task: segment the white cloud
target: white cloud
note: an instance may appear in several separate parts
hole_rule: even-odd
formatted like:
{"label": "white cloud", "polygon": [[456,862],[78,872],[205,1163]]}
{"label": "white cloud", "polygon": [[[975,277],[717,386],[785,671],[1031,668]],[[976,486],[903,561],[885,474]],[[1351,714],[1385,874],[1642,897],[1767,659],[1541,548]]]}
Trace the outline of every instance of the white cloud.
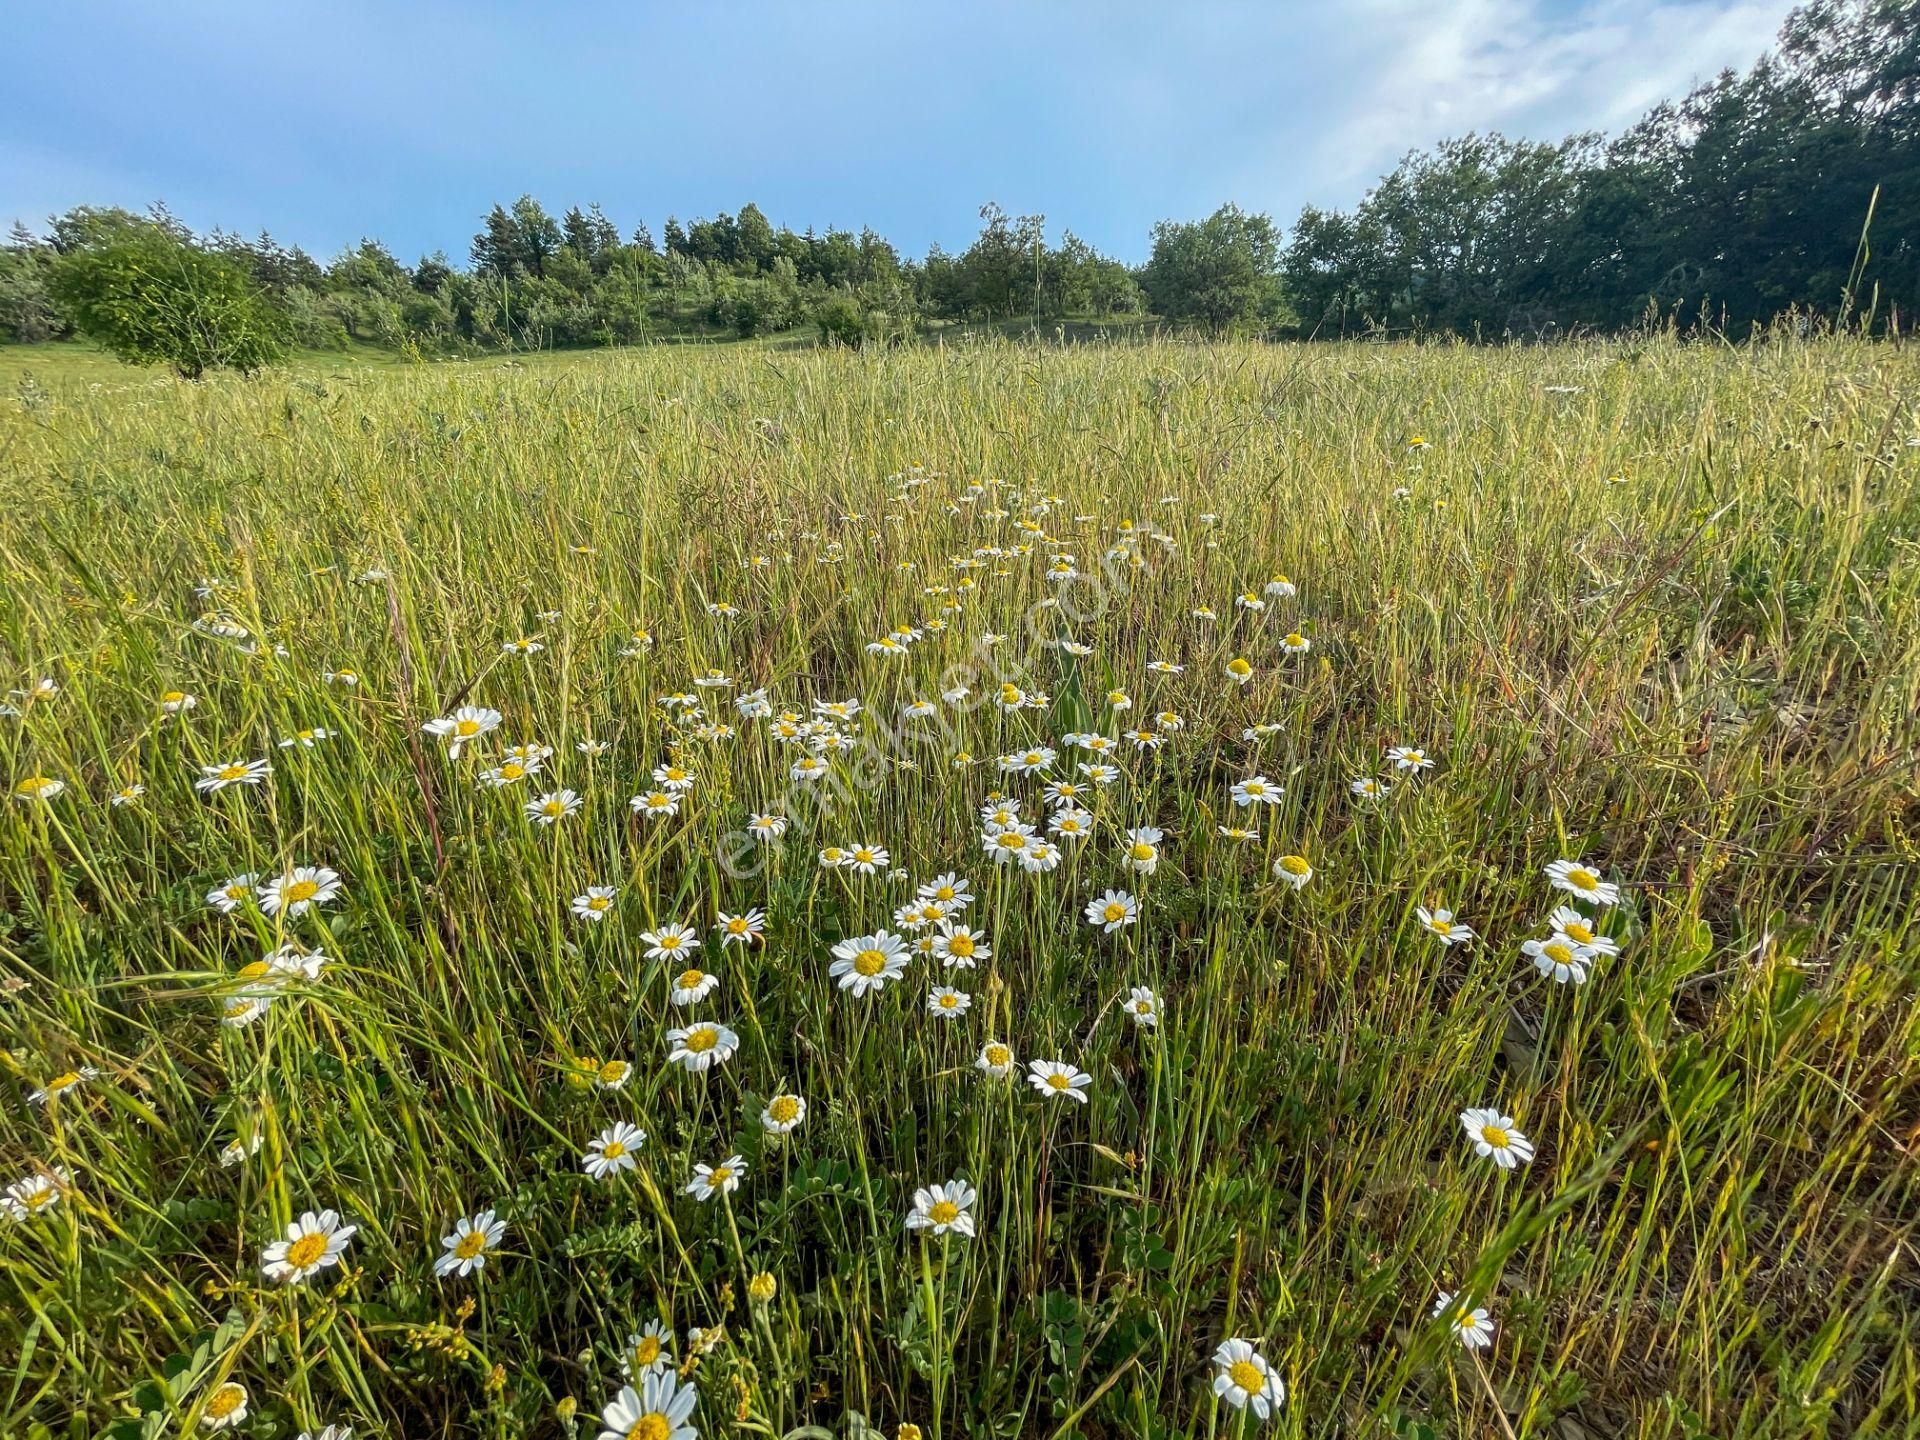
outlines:
{"label": "white cloud", "polygon": [[1663,99],[1677,98],[1724,68],[1744,69],[1771,46],[1787,10],[1786,0],[1605,0],[1560,14],[1546,0],[1360,0],[1342,8],[1353,28],[1343,38],[1353,53],[1323,58],[1360,82],[1341,94],[1336,123],[1314,127],[1288,162],[1295,178],[1317,202],[1348,206],[1368,184],[1407,151],[1472,131],[1500,130],[1511,137],[1553,140],[1584,129],[1618,133]]}

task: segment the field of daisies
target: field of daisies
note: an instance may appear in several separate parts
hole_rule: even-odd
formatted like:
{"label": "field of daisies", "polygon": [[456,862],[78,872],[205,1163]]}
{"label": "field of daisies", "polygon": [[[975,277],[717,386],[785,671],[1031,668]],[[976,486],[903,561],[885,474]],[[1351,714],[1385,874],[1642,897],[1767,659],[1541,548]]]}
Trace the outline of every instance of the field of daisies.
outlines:
{"label": "field of daisies", "polygon": [[4,815],[0,857],[0,1434],[21,1437],[968,1437],[1712,1437],[1910,1435],[1920,1425],[1916,765],[1920,704],[1920,367],[1909,350],[1840,341],[1734,349],[1659,341],[1536,349],[1202,346],[920,349],[861,355],[688,348],[199,384],[27,385],[0,403]]}

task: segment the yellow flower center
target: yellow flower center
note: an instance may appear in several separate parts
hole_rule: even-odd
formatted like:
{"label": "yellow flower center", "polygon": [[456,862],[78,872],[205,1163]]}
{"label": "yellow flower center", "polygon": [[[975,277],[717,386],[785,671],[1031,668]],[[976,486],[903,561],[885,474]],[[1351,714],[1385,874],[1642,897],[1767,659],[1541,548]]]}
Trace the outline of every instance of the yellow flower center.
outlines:
{"label": "yellow flower center", "polygon": [[602,896],[593,896],[588,899],[588,909],[598,912],[606,911],[610,906],[611,902],[610,897]]}
{"label": "yellow flower center", "polygon": [[597,1072],[598,1077],[601,1082],[608,1085],[617,1084],[624,1080],[630,1071],[629,1063],[619,1060],[611,1060],[600,1066]]}
{"label": "yellow flower center", "polygon": [[778,1124],[789,1124],[798,1117],[798,1102],[795,1097],[783,1095],[775,1098],[768,1107],[769,1116]]}
{"label": "yellow flower center", "polygon": [[624,1143],[617,1140],[612,1140],[604,1144],[601,1152],[603,1157],[610,1160],[616,1160],[627,1154],[627,1148]]}
{"label": "yellow flower center", "polygon": [[1070,1082],[1067,1075],[1056,1072],[1047,1076],[1046,1083],[1052,1088],[1059,1091],[1064,1091],[1070,1088]]}
{"label": "yellow flower center", "polygon": [[634,1344],[630,1358],[634,1368],[638,1370],[650,1367],[659,1359],[662,1348],[660,1340],[652,1335],[644,1335]]}
{"label": "yellow flower center", "polygon": [[49,1082],[45,1088],[50,1093],[57,1093],[78,1084],[81,1078],[77,1072],[68,1071]]}
{"label": "yellow flower center", "polygon": [[940,995],[938,1002],[941,1008],[949,1010],[956,1008],[958,1004],[958,997],[952,993]]}
{"label": "yellow flower center", "polygon": [[178,704],[186,698],[184,692],[173,690],[164,693],[161,698],[162,703],[171,705]]}
{"label": "yellow flower center", "polygon": [[1599,878],[1594,872],[1583,867],[1577,867],[1570,870],[1567,875],[1568,881],[1575,886],[1584,889],[1591,889],[1597,886]]}
{"label": "yellow flower center", "polygon": [[480,726],[478,721],[468,718],[464,718],[456,721],[454,729],[456,735],[463,738],[468,738],[480,732]]}
{"label": "yellow flower center", "polygon": [[975,953],[975,943],[971,935],[964,933],[957,933],[949,938],[948,943],[949,953],[963,958],[970,957]]}
{"label": "yellow flower center", "polygon": [[1004,1066],[1010,1062],[1011,1056],[1008,1047],[996,1044],[987,1046],[985,1053],[989,1064],[996,1067]]}
{"label": "yellow flower center", "polygon": [[1017,832],[1007,831],[997,837],[999,845],[1003,848],[1014,850],[1025,848],[1027,838]]}
{"label": "yellow flower center", "polygon": [[1110,902],[1104,908],[1102,913],[1105,920],[1110,923],[1122,919],[1126,913],[1125,906],[1116,902]]}
{"label": "yellow flower center", "polygon": [[1234,1385],[1251,1394],[1258,1394],[1265,1386],[1265,1377],[1259,1367],[1249,1360],[1240,1360],[1231,1365],[1228,1370],[1228,1376]]}
{"label": "yellow flower center", "polygon": [[1302,635],[1298,631],[1290,633],[1286,638],[1285,643],[1292,646],[1298,646],[1305,643]]}
{"label": "yellow flower center", "polygon": [[960,1214],[959,1208],[952,1201],[940,1200],[929,1208],[928,1215],[935,1223],[945,1225],[953,1223]]}
{"label": "yellow flower center", "polygon": [[510,761],[500,766],[500,773],[503,778],[510,779],[522,778],[526,772],[524,766],[516,761]]}
{"label": "yellow flower center", "polygon": [[246,1392],[240,1385],[228,1383],[221,1386],[210,1399],[204,1413],[209,1420],[223,1420],[239,1408],[246,1398]]}
{"label": "yellow flower center", "polygon": [[558,800],[548,800],[541,807],[544,813],[550,816],[558,816],[563,812],[564,806]]}
{"label": "yellow flower center", "polygon": [[682,973],[675,982],[678,989],[694,989],[699,987],[706,978],[704,972],[696,968],[690,968]]}
{"label": "yellow flower center", "polygon": [[1482,1126],[1482,1138],[1488,1145],[1496,1149],[1506,1149],[1509,1143],[1509,1136],[1508,1131],[1500,1127],[1492,1125]]}
{"label": "yellow flower center", "polygon": [[877,975],[885,968],[886,957],[882,951],[870,948],[859,952],[854,959],[853,968],[860,976],[869,977]]}
{"label": "yellow flower center", "polygon": [[748,933],[750,929],[749,922],[743,917],[735,917],[728,920],[726,927],[729,934],[739,935]]}
{"label": "yellow flower center", "polygon": [[296,1268],[303,1269],[313,1266],[327,1250],[327,1239],[325,1235],[317,1232],[304,1234],[290,1244],[285,1257],[288,1264]]}
{"label": "yellow flower center", "polygon": [[659,1412],[650,1412],[640,1417],[626,1433],[625,1440],[666,1440],[671,1433],[671,1423],[665,1415]]}
{"label": "yellow flower center", "polygon": [[691,1053],[699,1054],[713,1050],[718,1042],[718,1034],[713,1028],[704,1026],[690,1030],[683,1040],[683,1047]]}
{"label": "yellow flower center", "polygon": [[1590,926],[1582,922],[1575,921],[1567,923],[1563,927],[1564,933],[1577,942],[1583,944],[1590,944],[1594,938],[1594,932]]}
{"label": "yellow flower center", "polygon": [[1288,873],[1294,875],[1303,875],[1309,872],[1310,866],[1304,858],[1299,856],[1284,856],[1280,862],[1281,867]]}
{"label": "yellow flower center", "polygon": [[317,882],[310,879],[301,879],[286,886],[283,891],[283,900],[297,902],[311,900],[318,892],[320,888]]}
{"label": "yellow flower center", "polygon": [[221,767],[218,778],[229,781],[238,779],[248,774],[246,765],[238,763],[234,763]]}
{"label": "yellow flower center", "polygon": [[713,1168],[709,1176],[709,1184],[715,1188],[719,1188],[729,1181],[734,1174],[730,1166],[722,1165]]}
{"label": "yellow flower center", "polygon": [[26,1197],[26,1203],[29,1209],[37,1210],[51,1204],[58,1192],[50,1185],[33,1192]]}
{"label": "yellow flower center", "polygon": [[1452,927],[1449,921],[1436,916],[1428,922],[1430,930],[1442,935],[1450,935]]}
{"label": "yellow flower center", "polygon": [[1570,947],[1563,943],[1557,941],[1548,943],[1543,949],[1543,953],[1551,960],[1562,967],[1569,966],[1574,962],[1574,956]]}
{"label": "yellow flower center", "polygon": [[453,1249],[454,1256],[461,1260],[470,1260],[481,1254],[487,1247],[488,1242],[484,1232],[476,1229],[469,1231],[463,1235]]}
{"label": "yellow flower center", "polygon": [[860,864],[871,864],[874,860],[874,852],[864,847],[853,851],[854,862]]}
{"label": "yellow flower center", "polygon": [[672,933],[661,936],[657,942],[660,949],[667,951],[677,950],[682,945],[684,937],[677,933]]}

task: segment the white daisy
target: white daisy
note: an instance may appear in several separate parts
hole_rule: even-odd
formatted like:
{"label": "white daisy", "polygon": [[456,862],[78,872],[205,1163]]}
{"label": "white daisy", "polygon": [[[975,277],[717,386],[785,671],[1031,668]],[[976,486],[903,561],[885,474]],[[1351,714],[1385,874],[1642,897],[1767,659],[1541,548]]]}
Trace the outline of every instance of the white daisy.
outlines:
{"label": "white daisy", "polygon": [[953,1233],[968,1237],[975,1236],[975,1220],[970,1211],[977,1198],[977,1192],[963,1180],[956,1179],[945,1183],[916,1189],[911,1210],[904,1223],[909,1230],[929,1230],[935,1237]]}
{"label": "white daisy", "polygon": [[318,1212],[306,1211],[286,1227],[285,1238],[271,1243],[262,1252],[261,1262],[263,1273],[269,1279],[292,1285],[302,1284],[320,1271],[337,1264],[357,1229],[356,1225],[342,1224],[340,1216],[330,1208]]}
{"label": "white daisy", "polygon": [[484,1268],[489,1253],[501,1243],[506,1232],[506,1224],[496,1218],[496,1211],[489,1209],[468,1217],[462,1217],[442,1240],[443,1252],[435,1258],[434,1271],[437,1277],[463,1277]]}
{"label": "white daisy", "polygon": [[1087,1103],[1086,1089],[1091,1085],[1091,1076],[1064,1061],[1033,1060],[1028,1063],[1028,1079],[1031,1086],[1044,1096],[1068,1099],[1083,1104]]}
{"label": "white daisy", "polygon": [[626,1121],[618,1121],[605,1129],[591,1142],[582,1158],[582,1165],[589,1177],[595,1180],[607,1179],[621,1171],[637,1168],[636,1154],[647,1138],[646,1132]]}
{"label": "white daisy", "polygon": [[1212,1357],[1216,1370],[1213,1382],[1213,1392],[1237,1409],[1251,1409],[1258,1420],[1267,1421],[1285,1401],[1285,1387],[1278,1374],[1250,1341],[1233,1337],[1220,1345]]}
{"label": "white daisy", "polygon": [[1515,1127],[1512,1119],[1492,1108],[1477,1108],[1464,1111],[1459,1116],[1460,1122],[1470,1139],[1477,1155],[1492,1159],[1500,1168],[1510,1170],[1531,1160],[1534,1154],[1533,1144]]}

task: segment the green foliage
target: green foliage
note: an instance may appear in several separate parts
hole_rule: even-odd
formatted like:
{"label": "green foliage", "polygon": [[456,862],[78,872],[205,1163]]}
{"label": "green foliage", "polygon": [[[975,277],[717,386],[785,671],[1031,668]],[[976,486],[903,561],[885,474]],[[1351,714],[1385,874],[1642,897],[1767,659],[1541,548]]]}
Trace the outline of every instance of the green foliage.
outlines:
{"label": "green foliage", "polygon": [[183,240],[159,225],[143,225],[64,253],[52,267],[49,292],[76,329],[132,364],[169,364],[185,378],[197,378],[210,368],[231,367],[247,374],[285,354],[291,327],[284,313],[275,308],[243,268],[231,259]]}
{"label": "green foliage", "polygon": [[1280,317],[1282,302],[1277,277],[1280,242],[1279,232],[1267,216],[1247,214],[1228,204],[1203,221],[1191,223],[1163,222],[1154,228],[1152,255],[1140,278],[1155,313],[1173,320],[1197,322],[1216,335],[1239,326],[1267,324]]}

